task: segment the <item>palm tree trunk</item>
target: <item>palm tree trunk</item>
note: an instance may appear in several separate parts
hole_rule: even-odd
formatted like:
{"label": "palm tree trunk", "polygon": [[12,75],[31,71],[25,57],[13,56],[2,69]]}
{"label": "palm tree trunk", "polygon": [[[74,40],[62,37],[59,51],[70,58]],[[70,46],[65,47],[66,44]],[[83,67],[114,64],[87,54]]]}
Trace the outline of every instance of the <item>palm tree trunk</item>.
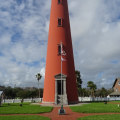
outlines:
{"label": "palm tree trunk", "polygon": [[40,88],[39,79],[38,81],[38,85],[39,95],[39,100],[40,98]]}

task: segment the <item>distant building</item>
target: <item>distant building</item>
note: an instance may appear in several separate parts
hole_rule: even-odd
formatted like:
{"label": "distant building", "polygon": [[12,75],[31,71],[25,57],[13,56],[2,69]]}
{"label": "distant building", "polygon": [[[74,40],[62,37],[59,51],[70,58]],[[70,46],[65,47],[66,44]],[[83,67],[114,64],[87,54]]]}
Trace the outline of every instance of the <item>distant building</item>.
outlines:
{"label": "distant building", "polygon": [[3,91],[0,91],[0,106],[4,98],[4,94]]}
{"label": "distant building", "polygon": [[113,87],[114,93],[113,91],[110,95],[110,97],[120,97],[120,78],[117,78],[114,83],[112,89]]}

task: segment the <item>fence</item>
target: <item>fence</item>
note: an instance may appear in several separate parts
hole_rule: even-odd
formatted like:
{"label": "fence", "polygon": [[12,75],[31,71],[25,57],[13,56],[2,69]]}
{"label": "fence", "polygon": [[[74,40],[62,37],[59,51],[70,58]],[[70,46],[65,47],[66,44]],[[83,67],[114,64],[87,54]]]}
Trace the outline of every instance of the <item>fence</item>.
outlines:
{"label": "fence", "polygon": [[[1,102],[4,103],[19,103],[23,100],[21,99],[5,99]],[[32,99],[24,99],[23,102],[41,102],[42,100],[42,98],[33,98],[35,99],[30,98]]]}
{"label": "fence", "polygon": [[[101,97],[94,97],[96,98],[88,97],[80,97],[78,98],[79,102],[90,102],[97,101],[95,102],[100,101],[120,101],[120,97],[103,97],[105,98]],[[4,103],[19,103],[23,100],[21,99],[5,99],[1,102]],[[24,99],[23,102],[42,102],[42,98],[32,98],[34,99],[30,98],[32,99]]]}
{"label": "fence", "polygon": [[91,97],[79,97],[79,102],[88,102],[97,101],[95,102],[100,101],[119,101],[120,99],[120,97],[93,97],[95,98]]}

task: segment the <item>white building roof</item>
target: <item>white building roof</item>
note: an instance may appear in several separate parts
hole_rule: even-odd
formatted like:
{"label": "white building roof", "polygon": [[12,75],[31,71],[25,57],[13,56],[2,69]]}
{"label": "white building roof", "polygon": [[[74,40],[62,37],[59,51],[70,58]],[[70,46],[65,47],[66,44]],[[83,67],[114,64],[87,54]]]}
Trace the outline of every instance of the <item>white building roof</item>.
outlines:
{"label": "white building roof", "polygon": [[0,91],[0,97],[2,95],[3,91]]}

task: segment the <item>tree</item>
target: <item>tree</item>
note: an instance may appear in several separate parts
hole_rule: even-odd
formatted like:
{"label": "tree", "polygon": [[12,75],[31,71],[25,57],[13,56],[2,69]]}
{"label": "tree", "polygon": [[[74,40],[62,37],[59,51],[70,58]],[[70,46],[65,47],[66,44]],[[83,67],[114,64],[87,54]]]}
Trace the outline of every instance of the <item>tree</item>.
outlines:
{"label": "tree", "polygon": [[97,90],[95,94],[96,94],[96,96],[100,97],[98,96],[102,97],[105,97],[111,93],[112,92],[108,92],[111,90],[108,90],[103,87],[102,88]]}
{"label": "tree", "polygon": [[15,87],[14,89],[13,87],[14,97],[15,98],[20,97],[18,96],[17,96],[20,91],[23,91],[23,89],[19,87]]}
{"label": "tree", "polygon": [[5,95],[7,98],[8,99],[13,99],[15,95],[13,89],[13,87],[12,89],[9,85],[8,87],[6,87],[4,91]]}
{"label": "tree", "polygon": [[107,95],[107,90],[103,87],[101,90],[100,94],[102,97],[106,97]]}
{"label": "tree", "polygon": [[89,90],[86,88],[81,88],[81,96],[86,97],[84,96],[89,96]]}
{"label": "tree", "polygon": [[75,72],[77,81],[77,85],[79,97],[81,95],[82,89],[82,81],[80,71],[76,70]]}
{"label": "tree", "polygon": [[[24,88],[17,87],[13,88],[9,86],[7,87],[3,86],[5,87],[2,87],[0,86],[1,91],[4,91],[5,96],[4,97],[8,99],[12,99],[19,98],[23,99],[26,98],[34,98],[38,97],[39,92],[37,88],[33,88],[32,86],[32,88],[30,87],[26,88],[28,87]],[[43,93],[43,89],[40,89],[40,95],[42,98]]]}
{"label": "tree", "polygon": [[42,76],[39,72],[36,76],[37,80],[38,80],[38,84],[39,94],[39,99],[40,97],[40,93],[39,82],[42,77]]}
{"label": "tree", "polygon": [[91,96],[94,97],[94,93],[97,88],[96,83],[95,85],[93,81],[88,81],[87,86],[90,90],[91,92]]}
{"label": "tree", "polygon": [[28,98],[27,93],[28,95],[27,91],[22,90],[18,92],[17,95],[18,97],[19,95],[19,98],[23,99]]}
{"label": "tree", "polygon": [[2,105],[2,101],[0,96],[0,107]]}

